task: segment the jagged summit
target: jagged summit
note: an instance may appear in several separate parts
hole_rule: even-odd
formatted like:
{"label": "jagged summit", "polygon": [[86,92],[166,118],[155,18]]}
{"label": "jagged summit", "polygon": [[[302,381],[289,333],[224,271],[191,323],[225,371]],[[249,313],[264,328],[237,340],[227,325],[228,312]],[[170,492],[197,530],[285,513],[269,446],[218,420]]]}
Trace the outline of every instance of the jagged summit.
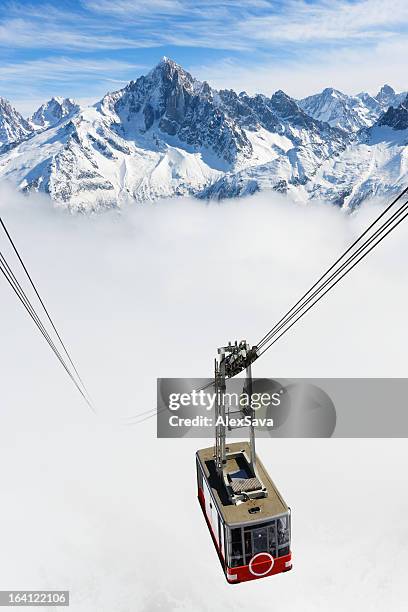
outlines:
{"label": "jagged summit", "polygon": [[34,129],[52,127],[62,120],[70,116],[79,111],[79,106],[73,99],[56,96],[40,106],[33,114],[30,119],[30,122]]}
{"label": "jagged summit", "polygon": [[179,69],[184,71],[184,70],[181,65],[180,66],[177,62],[170,58],[166,56],[162,56],[156,67],[159,66],[168,66]]}
{"label": "jagged summit", "polygon": [[390,85],[386,84],[381,87],[375,98],[380,105],[382,112],[387,111],[389,107],[396,107],[402,102],[403,102],[407,94],[407,92],[396,93],[394,89]]}
{"label": "jagged summit", "polygon": [[376,100],[380,100],[383,98],[389,98],[390,96],[394,96],[396,92],[395,91],[390,85],[386,84],[384,84],[380,89],[376,96]]}
{"label": "jagged summit", "polygon": [[342,98],[346,95],[339,91],[339,90],[332,87],[326,87],[321,93],[327,96],[328,95]]}
{"label": "jagged summit", "polygon": [[7,99],[0,97],[0,147],[3,145],[7,145],[25,138],[30,133],[31,129],[29,124],[15,108],[11,104]]}
{"label": "jagged summit", "polygon": [[183,68],[183,67],[173,60],[165,56],[163,56],[157,64],[150,71],[146,76],[140,78],[148,78],[152,76],[157,76],[167,78],[172,78],[176,75],[181,75],[187,78],[192,81],[194,80],[190,73]]}
{"label": "jagged summit", "polygon": [[277,90],[271,97],[271,102],[274,108],[277,112],[283,116],[287,116],[290,114],[299,113],[304,114],[298,105],[297,102],[282,90]]}

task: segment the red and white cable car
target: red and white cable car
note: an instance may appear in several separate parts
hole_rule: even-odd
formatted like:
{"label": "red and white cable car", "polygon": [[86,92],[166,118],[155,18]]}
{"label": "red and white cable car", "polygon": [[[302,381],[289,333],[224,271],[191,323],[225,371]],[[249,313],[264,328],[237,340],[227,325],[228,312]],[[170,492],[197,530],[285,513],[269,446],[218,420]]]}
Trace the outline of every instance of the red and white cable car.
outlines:
{"label": "red and white cable car", "polygon": [[227,579],[230,583],[246,581],[287,571],[292,568],[291,546],[291,516],[290,509],[286,504],[260,461],[256,459],[257,470],[262,482],[263,497],[253,497],[259,482],[258,478],[252,478],[249,456],[250,449],[248,442],[231,443],[226,447],[227,459],[225,466],[226,473],[234,491],[246,500],[235,504],[231,502],[225,486],[218,476],[215,466],[214,447],[199,450],[196,455],[197,465],[198,497]]}
{"label": "red and white cable car", "polygon": [[[250,426],[250,442],[237,442],[226,444],[225,409],[224,396],[226,376],[233,376],[237,368],[247,367],[247,391],[252,392],[251,364],[256,356],[256,347],[251,348],[244,342],[219,349],[220,358],[215,370],[216,419],[222,423],[217,425],[215,446],[198,450],[196,456],[198,498],[228,582],[235,583],[256,579],[292,570],[291,537],[291,512],[255,452],[255,438],[253,425]],[[227,358],[231,355],[236,356],[241,363]]]}

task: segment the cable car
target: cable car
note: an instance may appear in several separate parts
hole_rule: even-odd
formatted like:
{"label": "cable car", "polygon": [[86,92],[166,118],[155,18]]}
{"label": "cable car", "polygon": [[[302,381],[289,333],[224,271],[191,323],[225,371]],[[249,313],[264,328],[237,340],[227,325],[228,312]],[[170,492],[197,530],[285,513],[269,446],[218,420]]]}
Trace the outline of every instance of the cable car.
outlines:
{"label": "cable car", "polygon": [[[291,541],[291,512],[261,462],[256,457],[256,462],[258,477],[252,472],[249,458],[250,448],[248,442],[236,442],[226,446],[226,459],[225,470],[228,486],[218,477],[215,464],[214,447],[199,450],[196,454],[198,498],[228,582],[235,583],[256,579],[288,571],[292,568]],[[231,502],[228,487],[237,499],[236,503]]]}
{"label": "cable car", "polygon": [[[225,407],[224,398],[225,378],[244,366],[247,371],[246,389],[252,390],[251,364],[256,356],[256,347],[251,348],[243,341],[218,350],[220,361],[216,362],[214,384],[216,396],[216,422],[221,421],[216,427],[215,445],[196,451],[198,498],[228,583],[238,583],[292,570],[291,535],[291,512],[263,465],[255,453],[255,443],[254,426],[250,425],[250,441],[226,444]],[[228,359],[235,355],[236,359]]]}

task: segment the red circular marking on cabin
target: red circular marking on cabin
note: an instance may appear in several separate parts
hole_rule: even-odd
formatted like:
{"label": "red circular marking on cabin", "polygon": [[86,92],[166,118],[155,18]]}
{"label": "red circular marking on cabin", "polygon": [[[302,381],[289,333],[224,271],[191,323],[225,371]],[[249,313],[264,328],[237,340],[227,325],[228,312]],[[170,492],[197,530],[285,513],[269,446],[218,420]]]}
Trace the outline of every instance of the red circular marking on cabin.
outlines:
{"label": "red circular marking on cabin", "polygon": [[[270,572],[274,565],[274,559],[270,553],[262,552],[255,555],[251,560],[249,564],[249,570],[251,574],[258,577],[263,576]],[[255,563],[256,568],[252,567]]]}

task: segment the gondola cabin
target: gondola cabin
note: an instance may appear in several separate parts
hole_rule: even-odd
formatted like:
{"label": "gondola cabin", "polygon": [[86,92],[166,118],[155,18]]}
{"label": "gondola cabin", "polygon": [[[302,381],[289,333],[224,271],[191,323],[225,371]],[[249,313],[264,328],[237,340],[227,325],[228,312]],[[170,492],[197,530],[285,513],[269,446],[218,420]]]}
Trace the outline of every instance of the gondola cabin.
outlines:
{"label": "gondola cabin", "polygon": [[291,551],[291,516],[290,509],[286,504],[264,467],[257,457],[254,462],[257,469],[253,469],[250,452],[250,445],[246,442],[234,442],[225,447],[225,463],[221,477],[216,468],[214,447],[198,450],[196,455],[198,498],[228,582],[235,583],[256,579],[288,571],[292,568]]}

